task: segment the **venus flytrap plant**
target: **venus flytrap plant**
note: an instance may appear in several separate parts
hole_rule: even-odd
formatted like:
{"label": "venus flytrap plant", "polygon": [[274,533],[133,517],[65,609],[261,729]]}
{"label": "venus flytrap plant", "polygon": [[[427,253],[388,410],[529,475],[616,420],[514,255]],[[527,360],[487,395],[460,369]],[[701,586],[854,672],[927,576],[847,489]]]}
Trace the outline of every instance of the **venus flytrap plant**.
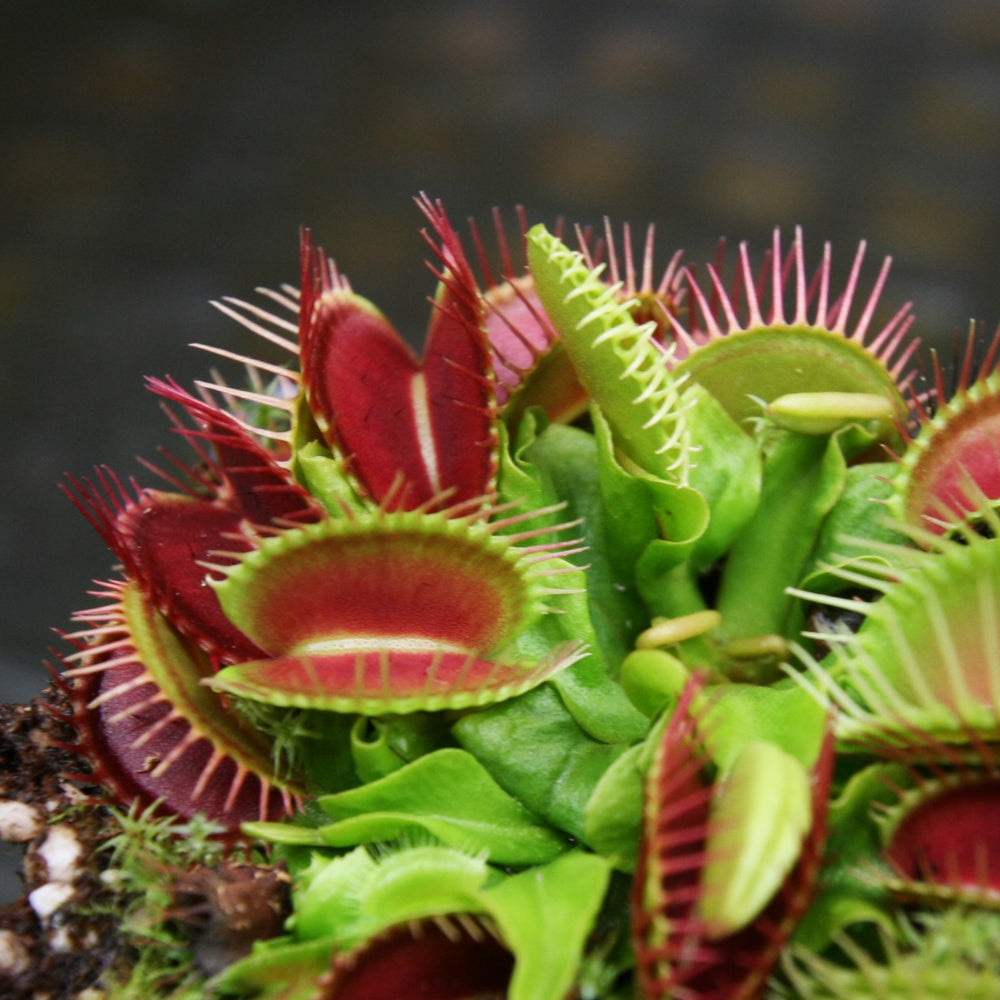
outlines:
{"label": "venus flytrap plant", "polygon": [[[896,543],[870,538],[862,551],[854,540],[855,557],[827,567],[828,575],[869,598],[814,596],[822,604],[861,616],[856,635],[844,628],[811,634],[833,648],[821,667],[813,662],[808,674],[838,706],[836,726],[845,750],[899,762],[873,765],[857,774],[845,793],[845,812],[837,840],[841,861],[814,909],[807,938],[815,948],[829,940],[815,929],[840,930],[854,919],[887,921],[894,909],[888,899],[995,907],[994,829],[996,712],[996,614],[993,572],[997,518],[987,491],[993,474],[989,454],[969,447],[989,420],[990,407],[965,409],[960,398],[969,390],[970,343],[958,382],[956,403],[947,402],[941,370],[937,369],[934,389],[941,419],[933,426],[923,403],[917,439],[924,438],[925,476],[913,477],[911,460],[906,473],[890,478],[889,507],[896,511],[925,511],[918,523],[900,524]],[[892,982],[917,961],[904,950],[891,949],[887,968],[860,959],[870,984]],[[953,970],[957,981],[971,974],[969,960],[959,957]],[[863,980],[831,977],[830,982],[851,983],[861,992]],[[993,971],[981,983],[990,991]],[[866,828],[860,837],[847,831]]]}
{"label": "venus flytrap plant", "polygon": [[585,412],[588,404],[587,396],[566,356],[554,327],[541,305],[532,275],[524,269],[525,240],[529,225],[524,211],[519,206],[517,243],[513,250],[499,211],[494,209],[493,221],[499,256],[499,273],[495,276],[486,247],[474,220],[469,221],[484,284],[482,295],[484,326],[490,345],[498,405],[504,410],[506,423],[515,429],[522,414],[534,407],[539,408],[550,421],[568,423]]}
{"label": "venus flytrap plant", "polygon": [[949,397],[939,359],[934,356],[932,393],[930,401],[916,400],[919,421],[916,433],[906,433],[907,447],[900,459],[896,486],[889,501],[889,509],[896,518],[915,528],[946,534],[956,521],[974,519],[982,508],[1000,499],[1000,456],[997,444],[997,425],[1000,402],[1000,374],[994,364],[1000,344],[1000,329],[991,339],[979,367],[980,374],[972,381],[971,376],[973,358],[978,341],[973,323],[964,356],[958,359],[958,385]]}
{"label": "venus flytrap plant", "polygon": [[[757,669],[751,659],[746,667],[739,666],[745,640],[772,635],[792,639],[802,625],[785,590],[798,581],[825,519],[843,492],[846,461],[880,440],[894,439],[894,423],[906,414],[902,391],[912,377],[905,368],[917,342],[902,340],[913,320],[905,305],[877,335],[868,333],[888,272],[888,258],[853,329],[848,324],[864,252],[862,244],[854,260],[846,290],[831,307],[829,301],[831,260],[829,244],[816,275],[807,282],[801,231],[797,230],[790,255],[791,276],[782,261],[780,234],[775,231],[770,271],[756,281],[745,245],[741,246],[738,273],[745,303],[742,318],[714,266],[707,267],[718,305],[714,307],[696,281],[689,287],[702,327],[692,317],[690,330],[674,320],[679,358],[673,370],[710,390],[738,423],[755,416],[754,407],[761,404],[777,433],[761,442],[765,448],[760,502],[754,518],[730,550],[720,584],[717,608],[724,617],[719,639],[739,643],[731,672]],[[765,285],[769,300],[765,314],[759,284]],[[791,303],[786,305],[787,285],[791,284]]]}
{"label": "venus flytrap plant", "polygon": [[[977,913],[996,904],[1000,650],[996,452],[993,446],[996,338],[974,379],[970,343],[951,400],[939,365],[926,392],[912,389],[909,306],[876,328],[888,261],[854,319],[863,245],[839,298],[831,295],[831,250],[810,279],[798,230],[786,256],[778,234],[759,275],[741,246],[731,292],[711,265],[706,288],[674,258],[654,287],[651,230],[638,280],[627,228],[623,268],[607,223],[605,249],[578,229],[578,251],[521,218],[526,273],[497,223],[501,265],[496,279],[474,226],[482,288],[441,205],[421,196],[438,287],[421,358],[304,233],[298,286],[265,293],[265,306],[227,298],[218,307],[287,354],[285,365],[214,350],[248,369],[248,388],[213,377],[193,395],[171,381],[149,380],[196,459],[164,458],[160,489],[146,489],[103,469],[66,489],[121,562],[122,577],[97,585],[102,604],[77,615],[61,680],[80,749],[114,802],[136,804],[157,828],[171,817],[218,824],[221,864],[237,841],[273,852],[291,883],[286,920],[209,968],[179,970],[186,989],[233,1000],[346,1000],[406,996],[524,1000],[757,1000],[774,997],[892,996],[927,940],[976,991],[1000,975],[976,939]],[[930,903],[949,908],[939,924],[907,920],[908,909]],[[887,942],[871,951],[873,925]]]}
{"label": "venus flytrap plant", "polygon": [[[392,505],[413,510],[446,496],[450,504],[485,497],[492,487],[495,458],[494,392],[479,293],[456,236],[440,206],[425,198],[419,204],[440,237],[440,244],[430,243],[442,266],[432,270],[439,281],[422,364],[418,364],[406,344],[374,306],[353,293],[321,251],[314,251],[306,238],[302,248],[302,286],[299,354],[302,366],[302,385],[309,410],[327,444],[344,455],[365,493],[381,503],[402,482],[402,495],[394,496]],[[395,400],[395,405],[384,405],[387,397]]]}
{"label": "venus flytrap plant", "polygon": [[668,315],[677,316],[681,311],[686,294],[681,263],[684,251],[680,250],[674,252],[654,284],[655,256],[655,227],[651,222],[646,229],[640,268],[637,268],[630,224],[624,222],[621,228],[621,251],[619,251],[610,220],[605,216],[604,223],[603,246],[597,245],[595,254],[590,251],[590,241],[581,237],[579,243],[590,268],[600,263],[600,258],[606,257],[609,283],[620,290],[616,294],[622,302],[626,303],[632,316],[638,323],[653,321],[659,325],[661,340],[669,329]]}
{"label": "venus flytrap plant", "polygon": [[81,636],[89,639],[98,633],[101,641],[82,645],[65,674],[74,707],[72,721],[78,732],[77,750],[93,763],[95,781],[105,786],[119,802],[155,803],[171,814],[187,817],[203,811],[234,831],[241,822],[252,819],[276,819],[293,811],[292,796],[301,791],[296,782],[276,773],[266,742],[232,713],[227,711],[200,682],[211,675],[210,663],[182,641],[167,621],[146,603],[134,585],[113,580],[102,594],[113,603],[79,617],[90,626]]}
{"label": "venus flytrap plant", "polygon": [[677,380],[671,376],[662,352],[652,338],[657,329],[655,322],[636,323],[627,306],[616,298],[617,287],[602,284],[581,253],[572,252],[540,226],[529,232],[528,260],[542,302],[560,334],[561,341],[588,395],[603,408],[623,453],[638,467],[657,477],[684,486],[691,458]]}
{"label": "venus flytrap plant", "polygon": [[[668,314],[677,343],[673,370],[707,387],[739,422],[754,415],[754,399],[773,400],[788,393],[809,392],[861,393],[887,397],[899,418],[907,412],[900,389],[912,379],[905,370],[919,342],[905,339],[913,320],[909,304],[903,306],[883,328],[872,336],[870,330],[891,262],[887,257],[859,317],[851,326],[849,322],[866,247],[862,242],[855,256],[844,293],[830,303],[831,249],[826,243],[822,263],[811,279],[807,279],[801,229],[797,229],[790,254],[791,281],[781,247],[780,231],[775,230],[769,267],[756,278],[745,243],[739,247],[738,288],[742,291],[743,305],[725,289],[717,267],[706,265],[714,296],[707,295],[692,277],[688,297],[695,308],[687,325]],[[776,355],[787,362],[775,364]]]}
{"label": "venus flytrap plant", "polygon": [[[262,432],[244,419],[167,382],[150,381],[151,389],[184,409],[195,427],[177,423],[209,471],[176,462],[189,482],[164,474],[184,494],[125,488],[113,473],[100,471],[96,483],[72,481],[74,499],[124,565],[126,579],[103,590],[115,603],[79,616],[87,628],[69,637],[81,648],[67,663],[81,750],[96,759],[100,779],[128,798],[160,799],[169,811],[203,808],[237,823],[290,811],[295,784],[275,790],[265,747],[206,686],[281,706],[376,713],[457,706],[513,695],[572,662],[579,654],[571,641],[522,665],[502,650],[561,590],[541,581],[572,567],[540,565],[573,544],[549,544],[523,522],[532,517],[498,510],[488,494],[493,480],[491,382],[474,283],[448,221],[426,200],[422,206],[440,234],[441,284],[424,368],[409,360],[396,333],[351,293],[324,256],[303,239],[300,308],[301,372],[288,371],[285,382],[301,386],[298,401],[208,385],[225,398],[289,412],[287,430]],[[373,381],[341,379],[350,362],[372,360],[358,345],[377,346],[393,361],[394,388],[407,415],[402,431],[387,439],[378,423],[351,424],[354,413],[372,408]],[[319,504],[287,470],[312,428],[324,434],[323,445],[346,454],[333,472],[356,498],[353,506],[335,496]],[[285,325],[259,309],[241,306],[237,314],[274,340],[262,321]],[[456,433],[469,434],[463,448],[444,447]],[[215,673],[220,666],[238,663],[238,671]],[[332,557],[341,575],[326,573]],[[275,453],[257,439],[278,442]]]}
{"label": "venus flytrap plant", "polygon": [[[718,526],[723,525],[724,538],[734,517],[742,520],[755,498],[750,486],[749,504],[723,482],[713,466],[697,475],[704,493],[689,486],[695,449],[687,412],[696,401],[682,402],[682,381],[671,377],[663,348],[658,346],[659,323],[652,319],[639,324],[631,316],[638,299],[620,299],[621,282],[602,283],[600,266],[592,267],[586,254],[572,251],[540,226],[528,233],[529,257],[539,296],[560,333],[560,342],[594,404],[594,419],[605,472],[601,477],[605,506],[613,518],[615,503],[610,494],[616,489],[642,495],[642,506],[652,511],[657,532],[648,535],[624,586],[637,585],[652,610],[675,609],[674,591],[681,590],[691,612],[700,609],[689,574],[678,568],[688,559],[711,561],[705,550],[726,548],[724,540],[720,545]],[[709,414],[697,423],[701,436],[727,431],[718,425],[725,415]],[[720,516],[711,523],[706,498],[716,501]],[[740,447],[733,450],[742,471],[747,465]]]}
{"label": "venus flytrap plant", "polygon": [[883,395],[872,393],[835,392],[801,392],[782,395],[766,405],[765,414],[776,428],[807,435],[831,434],[849,424],[857,424],[868,430],[875,439],[887,437],[896,414],[891,400]]}
{"label": "venus flytrap plant", "polygon": [[[666,427],[676,426],[670,447],[684,440],[687,470],[680,478],[695,485],[701,498],[711,498],[711,518],[697,531],[700,550],[689,554],[687,569],[652,545],[639,572],[647,604],[668,619],[704,609],[697,576],[727,551],[716,607],[723,617],[715,638],[715,666],[737,677],[772,668],[802,623],[784,589],[799,580],[826,517],[844,490],[845,458],[895,432],[893,421],[904,412],[898,379],[914,346],[899,348],[910,321],[907,306],[869,344],[866,338],[887,271],[886,264],[856,326],[848,332],[847,323],[864,250],[858,252],[845,294],[829,309],[830,248],[810,287],[820,295],[812,318],[800,232],[792,248],[794,296],[790,321],[784,303],[787,271],[773,265],[769,276],[770,316],[765,321],[746,249],[742,247],[739,273],[746,296],[746,319],[742,322],[715,269],[708,268],[719,303],[715,310],[692,279],[690,299],[700,310],[706,329],[688,331],[674,315],[664,311],[677,339],[672,351],[655,348],[653,322],[640,328],[583,259],[537,229],[529,237],[538,289],[591,396],[608,414],[616,442],[625,453],[641,439],[652,457],[663,447]],[[760,453],[729,423],[749,416],[755,399],[763,401],[777,430],[760,440]],[[678,507],[677,492],[661,501],[660,530],[668,540],[676,527],[662,511]],[[730,450],[720,446],[719,436],[741,443]],[[788,365],[772,364],[778,350],[787,357]],[[772,261],[780,260],[780,242],[776,233]],[[719,460],[730,453],[742,457],[726,466]],[[701,388],[683,391],[684,380],[694,380]],[[763,574],[771,577],[763,587],[750,585]],[[650,472],[657,460],[647,456],[644,468]],[[712,655],[703,642],[698,655]]]}
{"label": "venus flytrap plant", "polygon": [[[315,856],[296,896],[289,936],[267,946],[273,961],[264,967],[255,955],[231,968],[218,980],[221,986],[241,984],[244,989],[277,985],[285,996],[299,996],[296,980],[301,980],[302,996],[397,996],[418,982],[431,996],[484,996],[507,996],[520,1000],[551,997],[556,1000],[569,995],[589,933],[606,889],[610,868],[601,857],[576,851],[515,875],[487,867],[483,858],[450,847],[412,845],[373,859],[362,847],[333,861]],[[312,940],[327,941],[335,956],[328,973],[317,982],[314,971],[281,966],[282,956],[300,958]],[[542,925],[564,944],[556,954],[537,930]],[[438,935],[460,946],[448,948]]]}
{"label": "venus flytrap plant", "polygon": [[[494,209],[493,220],[500,261],[499,277],[494,277],[489,255],[473,219],[469,223],[484,280],[485,328],[490,341],[497,384],[497,396],[507,423],[514,428],[525,411],[536,406],[553,422],[568,423],[585,412],[590,400],[566,351],[566,346],[543,307],[534,273],[519,266],[527,255],[529,224],[524,211],[518,208],[518,249],[512,250],[499,212]],[[629,224],[622,225],[622,250],[618,249],[610,222],[606,217],[603,241],[597,240],[591,230],[574,227],[580,257],[589,271],[597,271],[606,257],[607,289],[640,326],[654,322],[659,338],[669,327],[664,313],[678,310],[684,296],[680,268],[681,250],[675,253],[654,285],[655,226],[648,226],[639,270],[636,265]],[[554,236],[562,242],[565,228],[560,220]]]}
{"label": "venus flytrap plant", "polygon": [[904,900],[926,903],[979,904],[995,910],[1000,903],[1000,846],[997,842],[997,820],[1000,815],[1000,786],[995,769],[957,765],[936,775],[913,768],[899,784],[897,801],[882,804],[875,817],[884,849],[879,860],[892,871],[888,874],[870,873],[868,877]]}
{"label": "venus flytrap plant", "polygon": [[[877,600],[861,601],[856,598],[799,593],[823,605],[861,613],[865,619],[856,633],[837,630],[810,634],[830,644],[834,651],[822,667],[803,655],[809,669],[805,677],[838,712],[836,726],[839,738],[860,748],[879,745],[912,748],[913,755],[941,756],[941,745],[967,745],[973,740],[989,743],[998,740],[997,698],[1000,694],[1000,659],[996,599],[1000,566],[1000,550],[995,539],[985,539],[966,527],[959,542],[925,532],[917,534],[929,548],[924,551],[887,546],[873,547],[888,557],[887,565],[859,559],[854,566],[830,569],[834,575],[879,596]],[[998,526],[997,516],[987,507],[981,512],[986,525]]]}
{"label": "venus flytrap plant", "polygon": [[[709,777],[713,763],[706,752],[704,723],[692,710],[702,683],[695,679],[687,685],[655,751],[646,780],[640,860],[633,887],[632,920],[640,996],[649,998],[681,996],[759,997],[786,938],[807,906],[818,869],[826,827],[826,796],[831,776],[832,744],[828,738],[814,765],[813,781],[805,780],[800,764],[771,743],[749,743],[717,784]],[[782,787],[774,781],[773,763],[791,779]],[[757,877],[748,879],[740,873],[757,870]]]}
{"label": "venus flytrap plant", "polygon": [[[205,682],[215,690],[284,706],[376,715],[479,705],[519,693],[578,659],[580,652],[571,642],[553,650],[537,663],[521,663],[503,648],[537,616],[550,610],[544,602],[562,591],[545,584],[550,574],[574,572],[569,565],[545,566],[566,544],[517,546],[538,536],[537,530],[498,536],[498,528],[519,525],[521,518],[448,517],[448,510],[438,514],[381,511],[369,518],[346,517],[268,539],[214,586],[227,617],[271,655],[227,668]],[[293,613],[283,610],[289,591],[302,595]]]}
{"label": "venus flytrap plant", "polygon": [[921,913],[907,921],[901,933],[894,935],[884,932],[878,936],[877,947],[867,951],[845,935],[838,943],[846,960],[832,961],[793,949],[784,965],[789,985],[775,990],[771,997],[775,1000],[887,1000],[906,997],[912,1000],[944,1000],[959,995],[975,1000],[985,1000],[996,995],[1000,984],[995,947],[997,928],[995,915],[952,911]]}

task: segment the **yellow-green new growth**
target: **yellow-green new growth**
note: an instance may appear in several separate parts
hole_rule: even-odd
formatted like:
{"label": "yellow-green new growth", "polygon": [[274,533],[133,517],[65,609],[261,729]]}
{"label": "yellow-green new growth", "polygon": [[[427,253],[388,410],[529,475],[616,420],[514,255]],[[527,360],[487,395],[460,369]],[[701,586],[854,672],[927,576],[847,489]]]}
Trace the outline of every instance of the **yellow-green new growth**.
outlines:
{"label": "yellow-green new growth", "polygon": [[539,224],[527,233],[528,261],[542,305],[559,333],[560,340],[586,392],[605,414],[620,450],[642,470],[668,481],[686,485],[690,460],[689,435],[679,391],[682,381],[670,373],[667,364],[669,354],[652,340],[657,327],[655,322],[637,324],[628,310],[633,303],[616,299],[622,283],[606,284],[599,278],[604,266],[589,269],[582,254],[571,250]]}

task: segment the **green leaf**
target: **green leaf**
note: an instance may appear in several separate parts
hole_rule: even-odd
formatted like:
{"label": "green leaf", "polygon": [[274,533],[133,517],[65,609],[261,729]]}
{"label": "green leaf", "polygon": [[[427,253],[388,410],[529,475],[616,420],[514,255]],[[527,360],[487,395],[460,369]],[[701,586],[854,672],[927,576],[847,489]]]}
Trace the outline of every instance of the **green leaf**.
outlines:
{"label": "green leaf", "polygon": [[[703,610],[707,607],[698,585],[697,570],[690,560],[710,523],[710,510],[703,496],[695,488],[678,486],[638,471],[628,471],[618,462],[607,423],[595,407],[592,412],[599,452],[601,489],[608,526],[609,550],[618,562],[618,571],[628,584],[615,583],[614,590],[637,598],[642,610],[630,610],[628,621],[642,620],[644,629],[652,616],[673,617]],[[700,639],[687,645],[707,663],[711,659]],[[630,655],[637,633],[632,631],[621,656]],[[611,593],[609,603],[610,613],[615,613],[615,594]]]}
{"label": "green leaf", "polygon": [[364,513],[370,510],[372,505],[359,497],[354,484],[346,469],[344,461],[336,458],[318,441],[310,441],[294,454],[293,467],[295,475],[312,497],[320,502],[332,517],[343,517],[347,512]]}
{"label": "green leaf", "polygon": [[775,398],[767,405],[766,412],[776,426],[799,433],[820,435],[833,433],[854,424],[859,425],[867,434],[885,439],[890,435],[897,412],[894,400],[884,393],[838,392],[806,391],[791,393]]}
{"label": "green leaf", "polygon": [[261,822],[249,822],[241,825],[242,832],[249,837],[265,840],[275,844],[280,844],[298,847],[321,847],[326,844],[316,828],[298,825],[291,822]]}
{"label": "green leaf", "polygon": [[612,671],[631,647],[635,635],[644,624],[644,612],[636,594],[610,562],[616,547],[607,529],[606,510],[600,490],[594,437],[577,429],[552,425],[537,436],[535,415],[529,412],[521,423],[517,451],[502,466],[503,501],[516,499],[510,490],[520,490],[534,506],[566,502],[559,520],[583,520],[573,533],[582,535],[588,550],[575,558],[586,563],[584,593],[564,595],[561,614],[542,617],[525,630],[512,647],[518,655],[533,660],[555,645],[568,640],[585,642],[590,654],[553,676],[552,680],[574,718],[588,734],[605,743],[642,739],[647,727],[612,678]]}
{"label": "green leaf", "polygon": [[562,1000],[571,993],[584,948],[606,890],[610,873],[609,863],[596,855],[573,851],[544,866],[512,876],[483,894],[485,905],[498,924],[504,940],[516,957],[515,968],[507,994],[508,1000]]}
{"label": "green leaf", "polygon": [[[301,725],[290,734],[289,739],[295,740],[295,750],[300,758],[308,792],[312,795],[339,791],[357,785],[359,779],[350,751],[350,743],[354,720],[354,716],[321,711],[291,710],[296,714],[301,713]],[[240,707],[245,711],[246,701]],[[272,710],[268,705],[265,710]]]}
{"label": "green leaf", "polygon": [[836,594],[849,587],[851,583],[828,571],[832,567],[843,567],[859,558],[869,559],[884,565],[889,565],[886,550],[874,554],[867,543],[874,542],[880,545],[909,545],[909,539],[893,528],[884,503],[894,493],[891,479],[897,468],[895,463],[865,463],[847,468],[843,492],[825,519],[813,552],[802,578],[801,586],[817,593]]}
{"label": "green leaf", "polygon": [[658,600],[649,598],[659,587],[663,577],[687,561],[709,524],[710,512],[705,500],[695,489],[681,486],[638,470],[627,470],[616,458],[609,425],[596,407],[592,412],[598,451],[601,487],[611,558],[630,588],[637,588],[647,607],[659,608]]}
{"label": "green leaf", "polygon": [[[625,470],[616,457],[611,428],[599,408],[593,407],[591,411],[597,455],[596,461],[605,536],[603,558],[607,561],[609,572],[617,586],[634,592],[635,565],[650,542],[660,537],[660,530],[653,508],[654,495],[650,491],[649,478]],[[635,599],[640,610],[640,617],[644,618],[645,610],[636,594]]]}
{"label": "green leaf", "polygon": [[816,764],[823,742],[827,726],[827,710],[803,687],[789,680],[769,687],[749,684],[728,684],[711,687],[705,692],[710,705],[705,714],[706,745],[713,760],[723,772],[731,768],[746,746],[764,739],[775,744],[809,770]]}
{"label": "green leaf", "polygon": [[697,572],[705,570],[726,553],[756,511],[760,501],[762,469],[760,453],[753,439],[746,434],[712,395],[700,385],[692,384],[683,394],[694,457],[689,477],[689,485],[703,497],[710,511],[709,525],[695,542],[691,560]]}
{"label": "green leaf", "polygon": [[629,592],[632,576],[631,567],[622,568],[614,562],[619,541],[609,520],[609,512],[602,496],[598,445],[593,435],[577,429],[553,425],[536,438],[523,453],[524,467],[549,485],[554,495],[566,505],[565,516],[582,522],[577,531],[587,544],[587,550],[576,557],[578,563],[586,567],[586,596],[580,603],[588,609],[593,622],[586,627],[598,644],[596,652],[616,667],[642,625],[642,607],[635,594]]}
{"label": "green leaf", "polygon": [[892,784],[905,780],[906,771],[901,765],[870,765],[852,775],[838,798],[831,803],[829,815],[829,837],[825,853],[826,861],[820,875],[819,892],[794,936],[795,941],[817,951],[823,951],[842,930],[856,923],[874,922],[891,931],[895,925],[890,894],[865,875],[863,866],[878,857],[882,849],[878,828],[873,818],[873,810],[898,799]]}
{"label": "green leaf", "polygon": [[[441,713],[418,712],[408,715],[389,715],[378,717],[358,717],[351,729],[350,750],[358,776],[366,783],[384,776],[418,757],[453,743],[450,737],[449,724]],[[342,789],[327,789],[334,792]]]}
{"label": "green leaf", "polygon": [[585,825],[586,842],[598,853],[605,857],[616,868],[627,873],[635,873],[642,829],[644,771],[641,766],[646,749],[645,744],[637,744],[627,750],[612,763],[598,783],[587,805]]}
{"label": "green leaf", "polygon": [[794,637],[799,629],[793,615],[794,599],[784,591],[798,582],[817,539],[824,519],[839,497],[845,484],[846,464],[836,439],[781,433],[765,462],[761,500],[757,511],[729,553],[721,583],[717,607],[723,616],[722,637],[736,639],[772,634]]}
{"label": "green leaf", "polygon": [[[528,457],[528,451],[537,439],[549,429],[543,414],[535,408],[527,411],[518,426],[516,437],[511,439],[506,425],[499,425],[500,442],[497,483],[499,502],[504,503],[517,503],[526,509],[541,510],[559,503],[560,499],[551,482],[541,476]],[[566,519],[559,512],[553,512],[538,521],[553,526]],[[559,540],[568,540],[575,536],[568,529]]]}
{"label": "green leaf", "polygon": [[565,840],[504,790],[472,755],[460,749],[445,748],[420,758],[371,784],[318,799],[321,808],[337,822],[319,829],[325,843],[339,847],[392,839],[422,829],[448,845],[475,852],[483,851],[497,864],[528,865],[550,860],[566,848]]}
{"label": "green leaf", "polygon": [[465,716],[456,723],[453,731],[459,743],[483,763],[500,785],[537,814],[574,837],[585,842],[585,815],[587,802],[601,777],[614,760],[626,749],[625,744],[607,745],[594,740],[582,730],[550,684],[545,684],[517,699]]}

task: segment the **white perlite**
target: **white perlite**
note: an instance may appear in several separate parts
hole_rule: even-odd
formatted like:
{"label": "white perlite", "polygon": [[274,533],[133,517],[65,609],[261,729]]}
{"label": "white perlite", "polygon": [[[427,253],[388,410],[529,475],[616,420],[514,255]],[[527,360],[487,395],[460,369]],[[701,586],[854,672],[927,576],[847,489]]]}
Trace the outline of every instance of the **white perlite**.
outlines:
{"label": "white perlite", "polygon": [[36,856],[44,863],[47,881],[30,892],[27,897],[29,904],[43,925],[47,925],[56,911],[70,900],[76,892],[75,881],[82,873],[81,860],[83,853],[83,847],[75,831],[69,824],[59,823],[50,827],[41,843],[34,848]]}
{"label": "white perlite", "polygon": [[81,872],[80,861],[83,852],[83,848],[74,829],[69,824],[61,823],[51,827],[42,843],[37,847],[37,853],[46,864],[49,882],[73,883]]}
{"label": "white perlite", "polygon": [[50,930],[47,937],[50,949],[54,952],[70,953],[76,950],[70,930],[70,926],[64,925]]}
{"label": "white perlite", "polygon": [[42,832],[45,825],[45,819],[43,813],[37,807],[14,800],[0,800],[0,840],[13,843],[18,843],[30,840]]}
{"label": "white perlite", "polygon": [[36,914],[41,923],[47,924],[54,913],[72,898],[76,891],[73,885],[61,882],[49,882],[30,892],[27,897],[29,904]]}
{"label": "white perlite", "polygon": [[10,976],[15,976],[26,971],[30,965],[30,956],[27,947],[22,939],[11,930],[3,929],[0,933],[0,971]]}

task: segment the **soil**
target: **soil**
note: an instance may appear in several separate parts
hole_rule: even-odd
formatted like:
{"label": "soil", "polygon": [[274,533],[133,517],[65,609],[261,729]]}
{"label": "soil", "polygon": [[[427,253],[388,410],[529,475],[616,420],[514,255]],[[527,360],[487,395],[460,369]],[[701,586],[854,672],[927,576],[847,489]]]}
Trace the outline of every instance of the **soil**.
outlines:
{"label": "soil", "polygon": [[[25,891],[19,900],[0,908],[0,999],[5,1000],[112,1000],[116,984],[126,983],[138,956],[135,940],[122,933],[119,916],[134,897],[115,891],[115,873],[106,871],[113,855],[106,841],[122,830],[102,801],[101,789],[87,782],[88,764],[72,751],[73,730],[65,721],[69,703],[58,685],[52,685],[39,699],[27,704],[0,704],[0,840],[26,845],[21,872]],[[283,865],[249,863],[236,851],[216,864],[162,870],[170,874],[173,903],[161,914],[180,935],[195,972],[208,977],[249,952],[255,941],[281,934],[291,908],[290,879]]]}
{"label": "soil", "polygon": [[[22,870],[24,893],[19,900],[0,908],[0,995],[8,1000],[103,1000],[107,993],[98,985],[108,971],[127,967],[131,960],[112,914],[113,895],[100,878],[109,853],[99,848],[113,831],[107,811],[92,804],[99,790],[86,785],[87,765],[68,748],[74,733],[56,713],[67,708],[62,692],[53,685],[38,699],[27,704],[0,704],[0,817],[0,838],[26,845]],[[82,776],[82,781],[70,781],[73,776]]]}

